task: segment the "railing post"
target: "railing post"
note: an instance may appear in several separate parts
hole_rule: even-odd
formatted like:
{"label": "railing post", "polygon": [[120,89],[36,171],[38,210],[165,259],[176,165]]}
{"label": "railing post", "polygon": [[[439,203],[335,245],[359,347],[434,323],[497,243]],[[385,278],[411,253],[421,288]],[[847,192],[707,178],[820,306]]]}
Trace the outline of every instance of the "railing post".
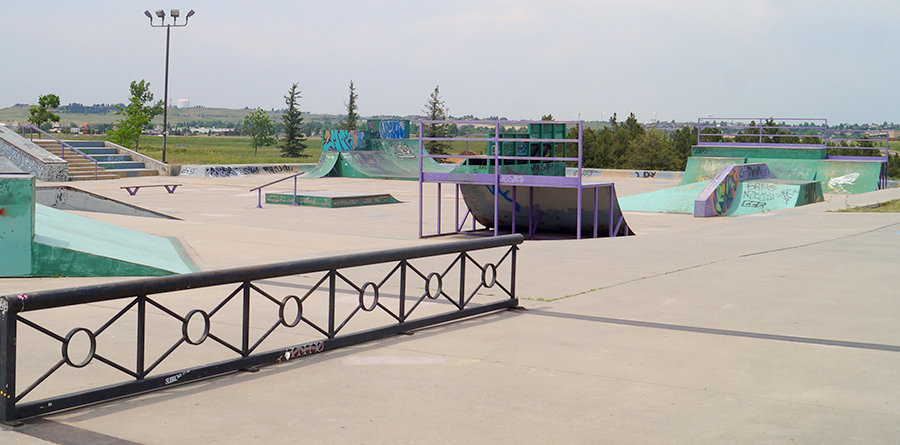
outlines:
{"label": "railing post", "polygon": [[406,259],[401,259],[400,271],[399,308],[400,323],[406,322],[406,283],[407,265],[408,263]]}
{"label": "railing post", "polygon": [[250,282],[244,282],[242,286],[243,288],[243,299],[242,322],[242,357],[249,357],[249,343],[250,321]]}
{"label": "railing post", "polygon": [[459,303],[460,309],[464,309],[465,298],[466,294],[465,289],[465,283],[466,279],[465,272],[465,267],[468,257],[467,252],[461,252],[459,255],[460,268]]}
{"label": "railing post", "polygon": [[0,298],[0,420],[8,424],[15,420],[16,388],[15,382],[16,376],[16,330],[17,312],[9,309],[8,301]]}
{"label": "railing post", "polygon": [[142,380],[145,375],[145,358],[146,310],[146,295],[138,295],[137,314],[137,340],[136,363],[136,372],[138,380]]}
{"label": "railing post", "polygon": [[329,273],[329,302],[328,325],[328,338],[332,340],[335,336],[335,316],[336,294],[336,269],[331,269]]}

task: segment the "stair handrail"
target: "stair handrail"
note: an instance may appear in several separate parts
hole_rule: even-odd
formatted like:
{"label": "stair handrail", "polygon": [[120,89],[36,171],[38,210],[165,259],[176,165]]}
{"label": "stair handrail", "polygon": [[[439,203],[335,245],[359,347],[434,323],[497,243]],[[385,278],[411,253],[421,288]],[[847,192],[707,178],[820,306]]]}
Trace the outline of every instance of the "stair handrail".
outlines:
{"label": "stair handrail", "polygon": [[85,153],[79,150],[67,143],[55,137],[35,126],[27,124],[21,126],[23,138],[25,137],[25,130],[26,128],[30,129],[29,136],[29,140],[33,141],[33,135],[35,130],[44,135],[45,135],[54,140],[61,145],[61,156],[65,161],[65,152],[67,148],[80,155],[94,164],[95,169],[94,174],[95,175],[94,179],[97,180],[99,167],[99,162],[94,159]]}
{"label": "stair handrail", "polygon": [[272,182],[250,189],[250,191],[258,191],[258,204],[256,208],[261,209],[263,208],[261,204],[261,194],[263,188],[292,178],[294,179],[294,188],[292,206],[297,206],[297,177],[306,173],[307,172],[300,172],[295,174],[288,176]]}

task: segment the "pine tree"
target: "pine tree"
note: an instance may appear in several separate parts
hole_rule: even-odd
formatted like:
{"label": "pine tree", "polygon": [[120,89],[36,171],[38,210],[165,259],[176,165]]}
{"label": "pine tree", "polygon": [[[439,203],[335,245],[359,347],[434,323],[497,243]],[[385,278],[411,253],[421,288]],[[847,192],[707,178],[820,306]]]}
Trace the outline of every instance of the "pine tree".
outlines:
{"label": "pine tree", "polygon": [[[446,119],[446,109],[443,101],[440,97],[439,86],[436,86],[427,103],[426,107],[423,111],[427,120],[436,121],[441,121]],[[437,155],[447,155],[450,148],[449,142],[445,141],[428,141],[424,144],[426,149],[430,154]],[[447,137],[447,128],[446,124],[431,123],[425,125],[424,132],[424,137]]]}
{"label": "pine tree", "polygon": [[354,85],[351,79],[349,89],[350,93],[349,98],[349,102],[345,104],[347,111],[346,119],[340,124],[340,128],[346,130],[357,130],[359,123],[359,116],[357,113],[358,106],[356,104],[357,94],[356,94]]}
{"label": "pine tree", "polygon": [[307,147],[304,136],[301,129],[303,118],[300,111],[297,107],[297,100],[301,97],[297,89],[298,83],[293,83],[288,95],[284,96],[285,102],[288,107],[282,117],[283,121],[283,129],[285,134],[281,148],[282,153],[282,157],[300,157],[307,156],[302,153]]}

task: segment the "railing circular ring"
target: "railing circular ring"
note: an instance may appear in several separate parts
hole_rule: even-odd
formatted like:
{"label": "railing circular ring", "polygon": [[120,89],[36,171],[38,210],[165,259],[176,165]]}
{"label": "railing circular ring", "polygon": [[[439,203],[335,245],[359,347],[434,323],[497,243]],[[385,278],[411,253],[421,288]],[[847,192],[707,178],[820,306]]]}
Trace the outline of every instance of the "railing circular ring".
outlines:
{"label": "railing circular ring", "polygon": [[[379,292],[378,287],[375,283],[371,282],[367,282],[360,288],[359,297],[359,305],[361,309],[367,312],[371,312],[377,307],[379,298]],[[366,290],[370,285],[374,291],[374,298],[370,306],[366,306],[364,302],[364,298]]]}
{"label": "railing circular ring", "polygon": [[[281,324],[289,328],[292,328],[298,325],[302,318],[302,303],[298,297],[294,295],[287,295],[282,301],[279,306],[279,319]],[[289,301],[295,301],[297,308],[297,315],[292,323],[287,323],[284,315],[285,307]]]}
{"label": "railing circular ring", "polygon": [[[482,284],[487,288],[491,288],[496,284],[497,274],[496,266],[488,262],[482,270]],[[491,271],[490,276],[490,280],[487,279],[489,269]]]}
{"label": "railing circular ring", "polygon": [[[210,326],[210,322],[209,315],[201,309],[193,309],[186,316],[183,323],[182,328],[183,337],[186,342],[192,345],[199,345],[205,341],[209,334]],[[188,333],[188,326],[193,316],[199,312],[203,320],[204,326],[203,332],[199,339],[195,341],[191,339]]]}
{"label": "railing circular ring", "polygon": [[[81,368],[89,364],[95,355],[96,347],[96,337],[91,331],[85,328],[73,328],[65,337],[62,346],[62,355],[65,363],[74,368]],[[70,341],[74,335],[79,332],[83,332],[86,333],[90,342],[90,346],[88,354],[81,363],[76,364],[71,361],[68,350]]]}
{"label": "railing circular ring", "polygon": [[[439,298],[442,292],[442,276],[436,272],[432,272],[426,279],[425,288],[425,295],[430,299],[435,299]],[[437,292],[432,294],[431,290],[431,286],[432,278],[437,278]]]}

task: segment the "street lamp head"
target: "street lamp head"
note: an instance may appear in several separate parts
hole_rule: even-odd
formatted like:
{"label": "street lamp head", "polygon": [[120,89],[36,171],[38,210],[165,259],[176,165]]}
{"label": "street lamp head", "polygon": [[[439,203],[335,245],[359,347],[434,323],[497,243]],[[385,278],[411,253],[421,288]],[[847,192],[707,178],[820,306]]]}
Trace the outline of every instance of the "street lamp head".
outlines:
{"label": "street lamp head", "polygon": [[157,12],[155,12],[158,17],[162,19],[165,19],[165,12],[161,9],[157,10],[155,11]]}
{"label": "street lamp head", "polygon": [[145,10],[144,14],[149,18],[152,20],[152,14],[148,11],[150,10]]}
{"label": "street lamp head", "polygon": [[195,11],[193,10],[191,10],[187,13],[186,18],[187,19],[191,17],[195,14]]}
{"label": "street lamp head", "polygon": [[171,17],[176,18],[178,18],[180,15],[180,10],[178,9],[171,9],[170,13]]}

